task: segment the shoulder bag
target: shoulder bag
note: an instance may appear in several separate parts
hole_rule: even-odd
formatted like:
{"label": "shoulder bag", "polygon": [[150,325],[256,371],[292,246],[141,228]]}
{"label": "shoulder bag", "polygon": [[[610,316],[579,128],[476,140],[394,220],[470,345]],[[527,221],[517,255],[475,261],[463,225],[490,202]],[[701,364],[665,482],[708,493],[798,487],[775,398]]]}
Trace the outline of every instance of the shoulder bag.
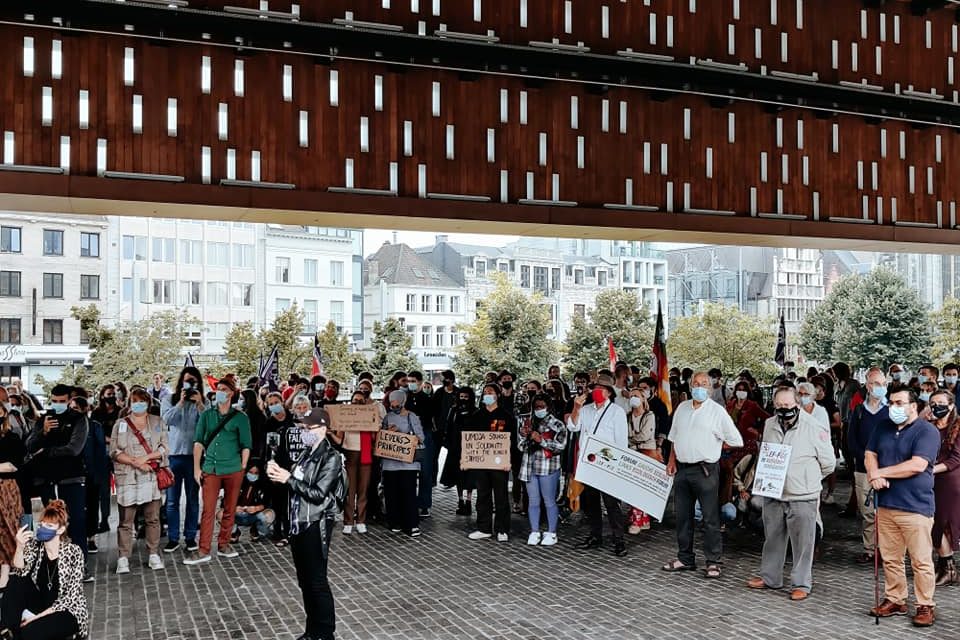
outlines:
{"label": "shoulder bag", "polygon": [[[174,484],[175,477],[168,467],[160,467],[159,463],[155,460],[150,462],[150,465],[153,469],[156,475],[157,486],[160,491],[164,491]],[[127,419],[127,424],[141,445],[148,455],[154,452],[147,442],[142,433],[138,430]]]}

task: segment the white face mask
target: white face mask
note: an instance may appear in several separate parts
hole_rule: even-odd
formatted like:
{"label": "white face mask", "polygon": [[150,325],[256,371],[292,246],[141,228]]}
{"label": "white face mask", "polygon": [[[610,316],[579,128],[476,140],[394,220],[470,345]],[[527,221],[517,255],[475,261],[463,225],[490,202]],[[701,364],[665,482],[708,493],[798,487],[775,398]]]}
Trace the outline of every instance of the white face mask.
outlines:
{"label": "white face mask", "polygon": [[632,408],[638,408],[641,406],[642,402],[642,398],[634,396],[632,397],[631,397],[629,401]]}
{"label": "white face mask", "polygon": [[737,392],[736,390],[736,397],[741,400],[745,400],[746,399],[748,395],[747,391],[742,390],[738,390]]}

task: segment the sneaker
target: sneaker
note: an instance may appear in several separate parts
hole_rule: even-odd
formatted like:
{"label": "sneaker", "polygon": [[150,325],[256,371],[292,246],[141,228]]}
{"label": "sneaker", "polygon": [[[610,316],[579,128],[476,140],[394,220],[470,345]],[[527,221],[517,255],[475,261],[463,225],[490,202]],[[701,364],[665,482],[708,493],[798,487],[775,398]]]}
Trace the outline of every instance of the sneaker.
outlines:
{"label": "sneaker", "polygon": [[492,538],[492,534],[484,532],[478,530],[469,534],[468,537],[471,540],[480,540]]}
{"label": "sneaker", "polygon": [[229,544],[223,546],[218,548],[218,556],[225,558],[235,558],[239,556],[239,552],[238,552]]}
{"label": "sneaker", "polygon": [[558,540],[557,534],[548,532],[543,534],[540,544],[542,546],[553,546],[557,544]]}
{"label": "sneaker", "polygon": [[414,527],[410,532],[409,536],[416,538],[416,537],[420,537],[421,533],[421,531],[418,527]]}
{"label": "sneaker", "polygon": [[92,583],[96,580],[95,579],[93,574],[89,573],[89,571],[85,571],[85,573],[83,579],[83,583]]}
{"label": "sneaker", "polygon": [[540,544],[542,537],[540,531],[530,532],[527,542],[527,545],[531,546],[535,546]]}
{"label": "sneaker", "polygon": [[164,569],[164,564],[161,558],[158,554],[150,554],[148,562],[148,565],[151,570],[159,570]]}
{"label": "sneaker", "polygon": [[203,563],[209,563],[212,559],[210,554],[202,555],[197,551],[191,551],[186,554],[183,560],[183,565],[197,565]]}
{"label": "sneaker", "polygon": [[422,519],[426,519],[431,517],[430,509],[423,508],[419,510],[419,517]]}
{"label": "sneaker", "polygon": [[498,532],[497,537],[498,542],[506,542],[510,539],[507,533],[499,533]]}
{"label": "sneaker", "polygon": [[88,539],[87,546],[88,554],[97,554],[99,550],[98,547],[93,539]]}
{"label": "sneaker", "polygon": [[188,539],[185,543],[185,550],[189,552],[198,551],[199,549],[198,543],[193,539]]}
{"label": "sneaker", "polygon": [[129,574],[130,572],[129,562],[128,558],[120,557],[122,558],[118,558],[116,573],[118,575]]}
{"label": "sneaker", "polygon": [[401,533],[402,531],[402,529],[398,528],[392,528],[390,529],[391,533]]}
{"label": "sneaker", "polygon": [[367,532],[367,528],[365,524],[360,523],[356,525],[356,532],[359,534],[366,534]]}
{"label": "sneaker", "polygon": [[181,545],[179,541],[172,540],[167,543],[163,549],[164,553],[173,553],[179,549]]}
{"label": "sneaker", "polygon": [[342,531],[344,535],[349,535],[353,533],[353,529],[354,529],[353,525],[344,525],[344,526]]}

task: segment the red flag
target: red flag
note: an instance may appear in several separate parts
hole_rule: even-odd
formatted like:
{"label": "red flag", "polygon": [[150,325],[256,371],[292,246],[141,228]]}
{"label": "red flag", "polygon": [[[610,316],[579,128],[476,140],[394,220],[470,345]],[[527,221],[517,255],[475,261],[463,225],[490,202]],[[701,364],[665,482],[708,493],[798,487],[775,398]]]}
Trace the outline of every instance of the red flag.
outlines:
{"label": "red flag", "polygon": [[609,361],[609,368],[611,372],[615,371],[616,366],[617,362],[617,355],[614,343],[612,337],[608,336],[607,341],[608,341]]}
{"label": "red flag", "polygon": [[665,404],[668,410],[672,414],[672,407],[669,378],[669,369],[664,332],[662,309],[658,301],[658,310],[653,348],[652,376],[656,379],[658,384],[657,395]]}
{"label": "red flag", "polygon": [[318,337],[315,334],[312,364],[312,371],[311,376],[323,375],[323,358],[319,343]]}
{"label": "red flag", "polygon": [[219,380],[214,376],[208,374],[205,376],[208,385],[211,390],[216,390]]}

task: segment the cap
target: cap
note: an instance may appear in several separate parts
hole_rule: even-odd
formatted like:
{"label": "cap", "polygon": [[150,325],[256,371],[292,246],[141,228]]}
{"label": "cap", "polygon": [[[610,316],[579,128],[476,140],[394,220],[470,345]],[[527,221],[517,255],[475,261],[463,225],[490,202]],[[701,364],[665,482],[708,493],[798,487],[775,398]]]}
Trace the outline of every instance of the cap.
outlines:
{"label": "cap", "polygon": [[330,423],[330,418],[328,412],[321,408],[314,408],[304,414],[300,422],[308,426],[320,426],[329,427]]}

